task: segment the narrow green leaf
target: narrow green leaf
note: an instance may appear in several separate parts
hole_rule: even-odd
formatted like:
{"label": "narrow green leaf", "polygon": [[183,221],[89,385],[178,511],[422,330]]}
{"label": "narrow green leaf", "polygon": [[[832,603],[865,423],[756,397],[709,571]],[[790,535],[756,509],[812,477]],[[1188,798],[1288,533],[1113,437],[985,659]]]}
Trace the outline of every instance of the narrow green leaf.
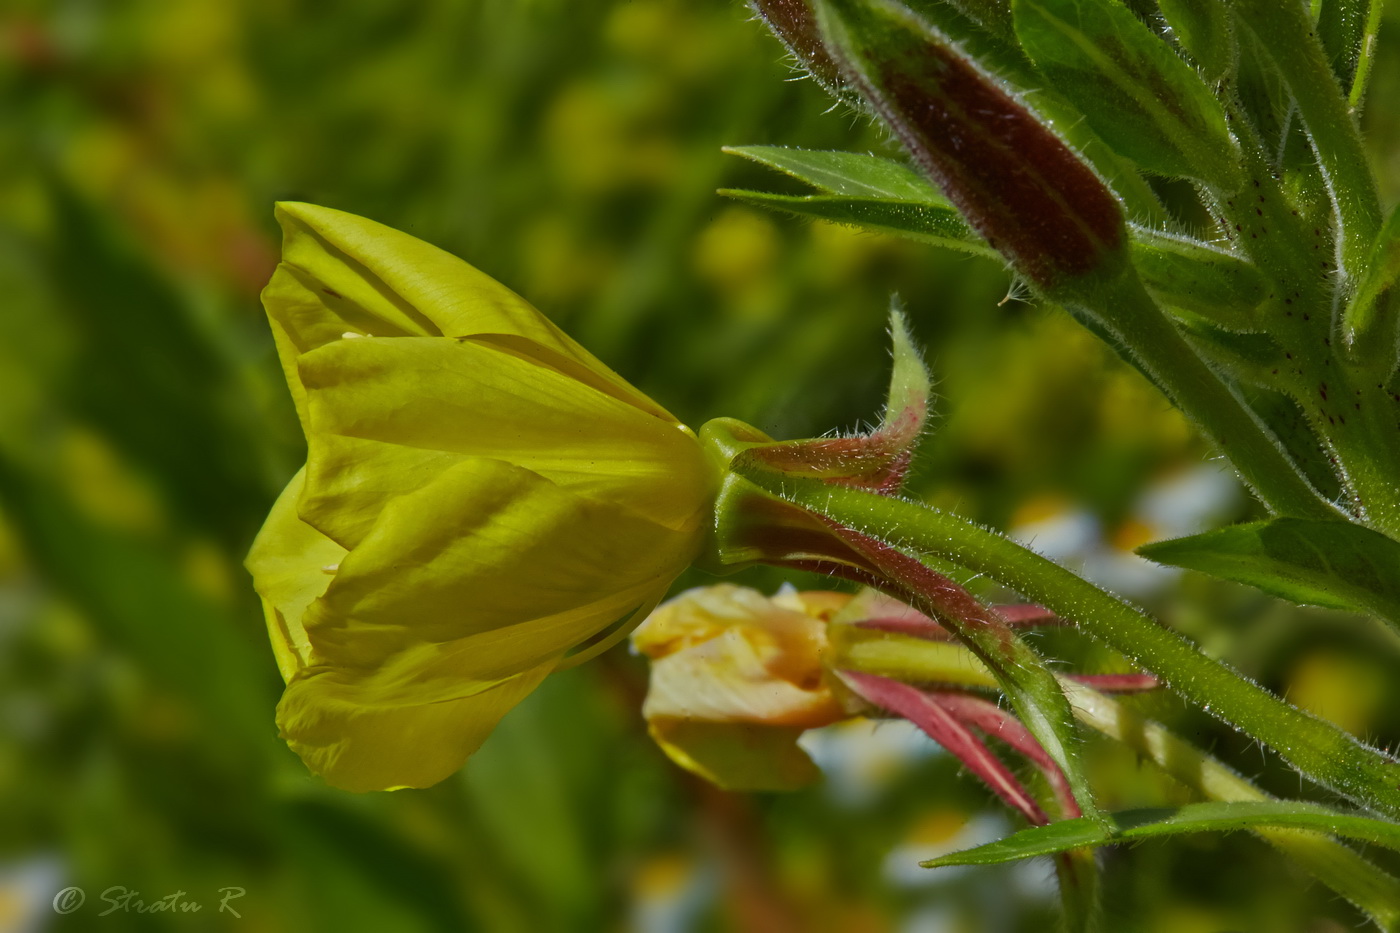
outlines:
{"label": "narrow green leaf", "polygon": [[1133,228],[1133,261],[1145,283],[1164,303],[1202,316],[1217,326],[1233,331],[1257,330],[1258,322],[1253,312],[1268,296],[1268,282],[1254,265],[1232,254],[1194,239],[1138,228]]}
{"label": "narrow green leaf", "polygon": [[1384,5],[1380,0],[1370,0],[1366,18],[1359,41],[1347,99],[1348,105],[1353,114],[1359,114],[1369,85],[1369,79],[1380,28]]}
{"label": "narrow green leaf", "polygon": [[1238,54],[1230,5],[1214,0],[1158,0],[1158,4],[1182,47],[1198,65],[1202,79],[1213,82],[1223,80],[1233,74]]}
{"label": "narrow green leaf", "polygon": [[1318,11],[1317,31],[1328,60],[1339,84],[1345,89],[1351,88],[1363,56],[1363,49],[1368,32],[1374,41],[1374,26],[1368,30],[1373,16],[1378,21],[1381,3],[1370,0],[1325,0]]}
{"label": "narrow green leaf", "polygon": [[1392,211],[1374,242],[1359,285],[1344,314],[1344,332],[1348,344],[1354,344],[1368,333],[1381,317],[1378,312],[1383,306],[1382,297],[1400,281],[1400,205]]}
{"label": "narrow green leaf", "polygon": [[1239,58],[1234,91],[1251,124],[1275,160],[1282,150],[1286,127],[1290,129],[1297,119],[1290,121],[1293,99],[1283,79],[1259,41],[1251,31],[1240,29],[1237,34],[1237,41]]}
{"label": "narrow green leaf", "polygon": [[999,254],[973,233],[954,208],[886,199],[841,197],[824,195],[798,196],[771,194],[753,191],[722,189],[720,194],[763,207],[901,236],[975,255],[1000,259]]}
{"label": "narrow green leaf", "polygon": [[1400,626],[1400,544],[1377,532],[1351,523],[1288,518],[1238,525],[1193,536],[1149,544],[1137,550],[1141,555],[1160,563],[1202,571],[1226,579],[1253,585],[1271,594],[1299,603],[1373,614]]}
{"label": "narrow green leaf", "polygon": [[1177,315],[1178,324],[1189,343],[1218,369],[1229,374],[1234,381],[1264,386],[1277,384],[1276,372],[1284,355],[1270,334],[1261,332],[1239,332],[1220,327],[1211,320],[1190,312],[1182,312]]}
{"label": "narrow green leaf", "polygon": [[[1250,781],[1131,707],[1063,677],[1061,681],[1080,721],[1121,742],[1208,801],[1264,801],[1272,799]],[[1255,827],[1256,834],[1371,917],[1380,930],[1392,930],[1400,920],[1400,881],[1369,861],[1362,854],[1330,836],[1287,829]]]}
{"label": "narrow green leaf", "polygon": [[[740,189],[724,189],[719,193],[774,210],[859,226],[981,256],[999,255],[970,229],[958,212],[926,180],[902,164],[872,155],[759,146],[727,147],[725,151],[776,169],[819,190],[817,195],[788,195]],[[1239,331],[1258,327],[1252,313],[1267,295],[1267,284],[1254,265],[1234,255],[1194,239],[1131,226],[1133,263],[1151,291],[1167,305],[1205,316],[1217,326]]]}
{"label": "narrow green leaf", "polygon": [[1099,135],[1119,152],[1153,173],[1194,178],[1223,187],[1234,187],[1239,177],[1239,159],[1220,104],[1199,76],[1123,5],[1092,0],[1016,0],[1013,7],[1017,32],[1026,51],[1048,80],[1080,109]]}
{"label": "narrow green leaf", "polygon": [[1191,804],[1178,808],[1157,808],[1123,811],[1110,815],[1108,827],[1082,817],[1022,830],[998,841],[922,862],[923,867],[997,864],[1036,856],[1056,854],[1074,849],[1162,836],[1207,832],[1249,830],[1259,828],[1286,828],[1308,830],[1374,843],[1392,849],[1400,849],[1400,825],[1376,819],[1350,814],[1315,804],[1287,801],[1259,802],[1210,802]]}
{"label": "narrow green leaf", "polygon": [[723,152],[743,157],[783,172],[808,184],[824,193],[855,198],[879,198],[930,204],[950,208],[949,202],[924,178],[911,168],[889,159],[849,152],[812,150],[769,146],[724,147]]}
{"label": "narrow green leaf", "polygon": [[[1344,493],[1329,453],[1297,400],[1271,386],[1242,384],[1239,388],[1241,394],[1254,412],[1266,424],[1293,461],[1324,498],[1330,501],[1339,501]],[[1273,376],[1270,368],[1271,385],[1276,385],[1277,376]],[[1260,337],[1267,335],[1249,335]]]}
{"label": "narrow green leaf", "polygon": [[1334,77],[1314,23],[1303,4],[1270,0],[1235,0],[1234,7],[1242,22],[1255,34],[1287,84],[1311,141],[1321,170],[1325,173],[1338,218],[1341,236],[1342,287],[1359,280],[1383,218],[1376,186],[1347,96]]}

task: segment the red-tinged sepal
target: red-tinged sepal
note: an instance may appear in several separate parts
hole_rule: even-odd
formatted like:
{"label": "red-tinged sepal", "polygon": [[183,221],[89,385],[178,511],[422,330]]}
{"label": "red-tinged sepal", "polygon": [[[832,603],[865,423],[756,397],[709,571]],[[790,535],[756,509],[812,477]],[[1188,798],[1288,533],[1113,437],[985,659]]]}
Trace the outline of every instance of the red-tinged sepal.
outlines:
{"label": "red-tinged sepal", "polygon": [[847,688],[873,706],[910,721],[956,758],[1008,805],[1019,811],[1033,825],[1044,825],[1050,821],[1033,796],[1007,767],[963,721],[943,704],[944,697],[937,693],[925,692],[906,684],[875,675],[854,671],[840,671],[839,676]]}
{"label": "red-tinged sepal", "polygon": [[751,448],[746,453],[769,469],[796,475],[817,477],[829,482],[861,488],[886,494],[896,494],[902,486],[918,442],[927,424],[930,406],[931,386],[930,374],[910,336],[904,315],[897,302],[891,310],[890,323],[893,357],[892,375],[885,410],[880,424],[871,431],[847,436],[785,442]]}

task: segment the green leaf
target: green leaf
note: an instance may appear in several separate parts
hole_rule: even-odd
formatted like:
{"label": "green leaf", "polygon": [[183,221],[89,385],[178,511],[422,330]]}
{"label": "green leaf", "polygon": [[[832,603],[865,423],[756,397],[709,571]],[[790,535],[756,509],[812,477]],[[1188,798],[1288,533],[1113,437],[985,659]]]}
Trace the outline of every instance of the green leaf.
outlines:
{"label": "green leaf", "polygon": [[999,254],[973,233],[954,208],[876,198],[854,198],[822,195],[802,196],[783,195],[744,190],[722,189],[720,194],[760,206],[796,214],[902,236],[931,244],[991,258],[1000,258]]}
{"label": "green leaf", "polygon": [[827,194],[858,198],[880,198],[930,204],[951,209],[951,205],[926,179],[911,168],[892,160],[870,155],[838,151],[823,151],[771,146],[724,147],[723,151],[746,158],[790,175]]}
{"label": "green leaf", "polygon": [[875,230],[988,257],[999,255],[969,228],[960,215],[930,183],[912,169],[889,159],[847,152],[806,150],[781,147],[752,146],[748,147],[727,147],[723,150],[770,167],[817,188],[820,194],[802,196],[723,188],[720,194],[771,209]]}
{"label": "green leaf", "polygon": [[1348,97],[1337,83],[1309,12],[1301,3],[1278,3],[1273,0],[1235,0],[1234,7],[1242,22],[1255,34],[1289,87],[1334,202],[1340,234],[1343,281],[1360,279],[1383,218],[1376,187]]}
{"label": "green leaf", "polygon": [[1344,314],[1344,332],[1348,344],[1354,344],[1369,332],[1382,317],[1378,312],[1384,308],[1383,298],[1400,280],[1400,205],[1392,211],[1374,243],[1359,285]]}
{"label": "green leaf", "polygon": [[1263,386],[1273,386],[1277,381],[1276,373],[1284,355],[1269,333],[1235,331],[1220,327],[1213,321],[1190,312],[1182,312],[1176,317],[1189,343],[1217,369],[1227,373],[1237,382]]}
{"label": "green leaf", "polygon": [[1237,37],[1239,59],[1234,89],[1239,103],[1266,148],[1277,153],[1282,149],[1285,129],[1298,121],[1290,122],[1289,116],[1293,106],[1293,99],[1281,76],[1257,38],[1249,30],[1238,30]]}
{"label": "green leaf", "polygon": [[1324,0],[1318,13],[1317,31],[1334,74],[1342,88],[1351,92],[1350,104],[1354,107],[1363,93],[1383,5],[1379,0]]}
{"label": "green leaf", "polygon": [[1158,4],[1181,46],[1199,66],[1202,79],[1212,82],[1224,80],[1233,73],[1237,58],[1237,50],[1231,6],[1218,0],[1158,0]]}
{"label": "green leaf", "polygon": [[1165,304],[1202,316],[1218,327],[1233,331],[1253,331],[1259,324],[1253,312],[1268,296],[1268,282],[1252,263],[1196,239],[1133,227],[1133,261],[1145,283]]}
{"label": "green leaf", "polygon": [[[726,147],[725,151],[776,169],[819,190],[817,195],[788,195],[728,188],[719,193],[757,205],[799,215],[859,226],[981,256],[996,257],[997,253],[970,229],[958,213],[926,180],[899,162],[871,155],[758,146]],[[1268,293],[1265,279],[1252,264],[1201,241],[1133,226],[1131,244],[1133,261],[1148,287],[1167,305],[1205,316],[1217,326],[1235,330],[1250,330],[1257,326],[1252,313]]]}
{"label": "green leaf", "polygon": [[1154,543],[1138,549],[1140,554],[1156,562],[1205,572],[1222,578],[1250,584],[1273,595],[1301,603],[1376,615],[1400,625],[1400,544],[1373,530],[1349,523],[1278,517],[1269,521],[1243,524],[1184,538]]}
{"label": "green leaf", "polygon": [[1392,849],[1400,849],[1400,825],[1331,809],[1320,805],[1291,801],[1213,802],[1191,804],[1178,808],[1155,808],[1123,811],[1110,815],[1107,827],[1082,817],[1022,830],[998,841],[922,862],[923,867],[996,864],[1037,856],[1055,854],[1081,848],[1154,837],[1216,831],[1234,831],[1268,827],[1310,830],[1374,843]]}
{"label": "green leaf", "polygon": [[[1340,480],[1327,450],[1296,399],[1271,387],[1241,384],[1239,390],[1249,406],[1268,427],[1293,461],[1323,497],[1331,501],[1339,501],[1343,493]],[[1257,338],[1268,339],[1267,335],[1246,335],[1252,340]]]}
{"label": "green leaf", "polygon": [[1239,160],[1219,102],[1197,74],[1123,5],[1095,0],[1015,0],[1016,30],[1026,51],[1048,80],[1077,106],[1100,136],[1119,152],[1148,170],[1166,175],[1191,177],[1229,189],[1239,178]]}

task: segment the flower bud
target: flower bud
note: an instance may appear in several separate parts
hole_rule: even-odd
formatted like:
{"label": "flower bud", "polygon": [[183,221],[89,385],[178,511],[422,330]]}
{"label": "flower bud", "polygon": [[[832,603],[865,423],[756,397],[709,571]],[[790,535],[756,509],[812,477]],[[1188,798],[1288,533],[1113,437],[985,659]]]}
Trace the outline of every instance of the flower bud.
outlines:
{"label": "flower bud", "polygon": [[845,719],[850,715],[832,688],[824,664],[827,652],[826,621],[850,596],[826,592],[802,593],[787,589],[770,598],[750,589],[726,584],[689,590],[658,608],[632,635],[633,646],[652,660],[650,687],[643,708],[651,735],[674,762],[721,787],[733,790],[788,790],[810,783],[818,774],[809,757],[795,744],[803,731]]}
{"label": "flower bud", "polygon": [[1121,208],[1113,193],[1091,168],[1021,103],[932,26],[895,0],[816,0],[821,34],[848,84],[857,89],[895,133],[917,163],[984,238],[1011,261],[1014,269],[1049,295],[1072,293],[1084,279],[1111,279],[1125,268],[1126,231]]}

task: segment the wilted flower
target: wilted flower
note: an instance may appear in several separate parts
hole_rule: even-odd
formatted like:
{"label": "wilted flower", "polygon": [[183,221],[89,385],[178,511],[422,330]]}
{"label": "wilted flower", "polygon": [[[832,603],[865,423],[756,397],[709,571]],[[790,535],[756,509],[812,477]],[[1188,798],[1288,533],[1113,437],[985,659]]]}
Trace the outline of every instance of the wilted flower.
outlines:
{"label": "wilted flower", "polygon": [[787,588],[770,598],[754,590],[729,584],[692,589],[661,606],[632,635],[633,646],[652,660],[650,687],[643,709],[652,737],[676,763],[724,788],[738,790],[783,790],[802,786],[817,777],[816,767],[796,742],[803,731],[850,717],[824,670],[827,620],[851,597],[832,592],[801,593]]}
{"label": "wilted flower", "polygon": [[360,790],[428,786],[457,770],[503,716],[573,649],[634,612],[651,608],[698,551],[716,480],[691,431],[577,345],[519,297],[460,260],[411,236],[352,215],[306,204],[282,204],[283,260],[263,295],[282,363],[308,442],[308,461],[273,507],[248,559],[287,688],[277,711],[282,735],[312,770],[341,788]]}

